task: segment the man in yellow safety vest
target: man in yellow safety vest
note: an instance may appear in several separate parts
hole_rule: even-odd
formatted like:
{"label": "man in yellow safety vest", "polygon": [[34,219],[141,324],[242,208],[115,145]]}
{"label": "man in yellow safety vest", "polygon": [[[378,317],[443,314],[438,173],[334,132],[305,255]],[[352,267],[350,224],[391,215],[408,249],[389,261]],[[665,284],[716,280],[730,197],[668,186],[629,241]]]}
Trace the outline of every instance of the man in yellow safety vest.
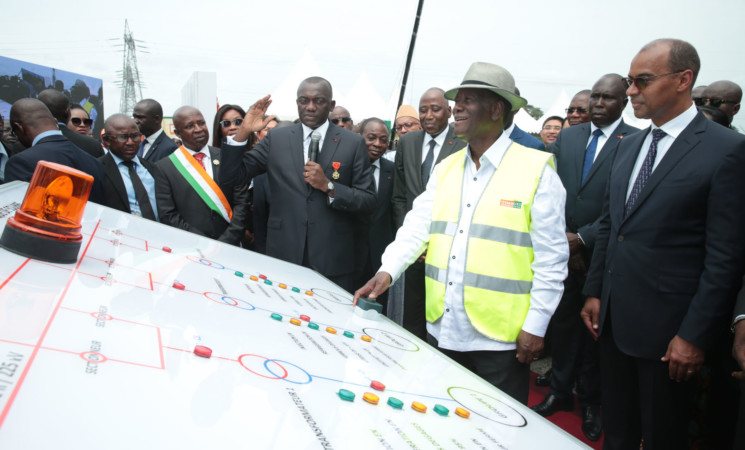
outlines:
{"label": "man in yellow safety vest", "polygon": [[543,347],[543,337],[551,316],[561,298],[569,253],[565,232],[565,191],[555,170],[553,155],[516,144],[503,132],[505,116],[526,104],[526,100],[515,94],[514,79],[506,69],[493,64],[477,62],[471,65],[461,85],[445,93],[446,98],[454,101],[455,134],[469,145],[440,162],[429,179],[425,192],[416,199],[393,243],[385,250],[379,272],[355,293],[355,304],[359,297],[377,298],[425,250],[426,313],[428,340],[445,354],[522,403],[528,404],[529,362],[537,359]]}

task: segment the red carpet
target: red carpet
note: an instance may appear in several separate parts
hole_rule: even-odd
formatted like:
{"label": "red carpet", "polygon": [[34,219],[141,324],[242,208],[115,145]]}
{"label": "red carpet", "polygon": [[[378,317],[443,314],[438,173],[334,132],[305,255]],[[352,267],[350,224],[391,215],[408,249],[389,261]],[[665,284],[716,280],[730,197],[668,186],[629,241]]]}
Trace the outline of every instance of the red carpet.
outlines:
{"label": "red carpet", "polygon": [[[603,438],[596,442],[592,442],[585,437],[581,429],[582,422],[580,405],[575,401],[575,411],[560,411],[547,418],[550,421],[584,443],[595,449],[602,449]],[[531,371],[530,390],[528,402],[528,406],[533,406],[541,402],[547,394],[548,396],[549,388],[536,386],[534,382],[537,375]]]}

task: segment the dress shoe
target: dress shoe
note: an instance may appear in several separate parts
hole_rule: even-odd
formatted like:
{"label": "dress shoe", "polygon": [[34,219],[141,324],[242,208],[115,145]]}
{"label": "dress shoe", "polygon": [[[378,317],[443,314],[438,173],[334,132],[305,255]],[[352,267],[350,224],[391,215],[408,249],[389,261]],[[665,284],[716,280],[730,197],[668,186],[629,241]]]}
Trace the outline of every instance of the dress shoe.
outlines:
{"label": "dress shoe", "polygon": [[599,406],[583,406],[582,411],[582,417],[583,421],[582,426],[582,430],[587,439],[594,441],[599,440],[602,434],[602,420]]}
{"label": "dress shoe", "polygon": [[552,372],[550,368],[546,373],[542,375],[538,375],[535,380],[535,385],[538,386],[545,387],[550,386],[551,382]]}
{"label": "dress shoe", "polygon": [[543,401],[537,405],[533,406],[531,409],[543,417],[548,417],[558,411],[570,411],[574,409],[574,401],[573,397],[562,399],[552,394],[547,395]]}

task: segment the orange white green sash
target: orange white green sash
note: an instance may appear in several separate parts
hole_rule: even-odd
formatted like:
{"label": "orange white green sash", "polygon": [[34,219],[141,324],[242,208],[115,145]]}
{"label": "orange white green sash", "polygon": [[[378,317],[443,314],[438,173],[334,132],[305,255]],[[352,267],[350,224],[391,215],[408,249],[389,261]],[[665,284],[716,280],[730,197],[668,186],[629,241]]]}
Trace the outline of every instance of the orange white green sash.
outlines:
{"label": "orange white green sash", "polygon": [[168,156],[179,172],[197,193],[207,206],[214,211],[218,213],[229,223],[232,216],[232,210],[226,198],[221,190],[197,160],[186,150],[184,146],[182,146]]}

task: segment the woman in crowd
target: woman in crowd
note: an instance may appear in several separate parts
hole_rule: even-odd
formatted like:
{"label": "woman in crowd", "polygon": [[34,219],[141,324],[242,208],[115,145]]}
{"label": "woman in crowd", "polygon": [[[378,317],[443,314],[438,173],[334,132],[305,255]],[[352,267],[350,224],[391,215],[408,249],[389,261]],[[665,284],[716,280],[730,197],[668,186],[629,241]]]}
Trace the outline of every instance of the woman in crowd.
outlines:
{"label": "woman in crowd", "polygon": [[70,118],[67,125],[69,129],[80,134],[91,136],[91,128],[93,124],[93,121],[83,107],[73,103],[70,107]]}

